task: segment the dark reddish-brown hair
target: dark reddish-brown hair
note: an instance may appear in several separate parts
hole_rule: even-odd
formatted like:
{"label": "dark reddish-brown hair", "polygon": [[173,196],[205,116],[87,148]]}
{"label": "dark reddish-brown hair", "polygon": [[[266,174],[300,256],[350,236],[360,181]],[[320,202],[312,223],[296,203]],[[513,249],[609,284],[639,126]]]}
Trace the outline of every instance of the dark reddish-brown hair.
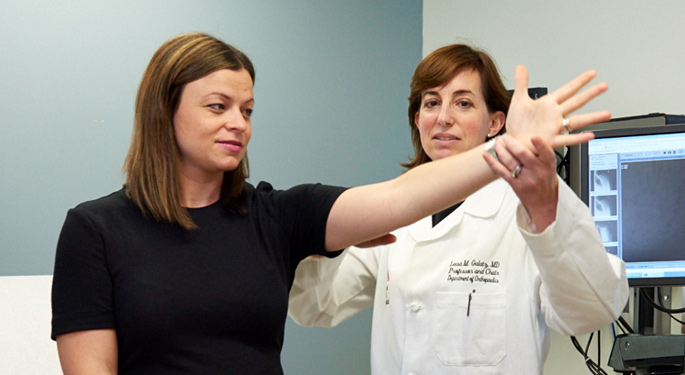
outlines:
{"label": "dark reddish-brown hair", "polygon": [[[420,134],[415,119],[415,115],[420,109],[422,94],[425,90],[447,84],[454,76],[463,71],[472,69],[480,74],[481,78],[483,95],[489,112],[494,113],[501,110],[506,116],[511,98],[501,79],[498,69],[491,57],[485,52],[463,44],[453,44],[438,49],[429,54],[419,63],[411,80],[408,111],[408,115],[414,154],[410,161],[401,165],[410,169],[427,162],[431,161],[421,144]],[[505,130],[503,126],[499,134],[503,134]]]}

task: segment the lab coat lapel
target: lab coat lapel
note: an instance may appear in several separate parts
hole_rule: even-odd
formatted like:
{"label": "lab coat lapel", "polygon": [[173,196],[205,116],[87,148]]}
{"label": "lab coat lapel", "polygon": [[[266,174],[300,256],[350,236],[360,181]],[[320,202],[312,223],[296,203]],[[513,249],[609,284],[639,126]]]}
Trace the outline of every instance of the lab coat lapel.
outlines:
{"label": "lab coat lapel", "polygon": [[467,198],[465,202],[458,208],[434,227],[432,227],[432,220],[430,216],[422,219],[409,227],[409,232],[416,242],[429,241],[442,237],[448,232],[452,230],[457,230],[464,216],[469,215],[476,217],[486,218],[495,216],[502,206],[506,195],[505,192],[508,187],[507,183],[503,179],[498,179],[484,187]]}

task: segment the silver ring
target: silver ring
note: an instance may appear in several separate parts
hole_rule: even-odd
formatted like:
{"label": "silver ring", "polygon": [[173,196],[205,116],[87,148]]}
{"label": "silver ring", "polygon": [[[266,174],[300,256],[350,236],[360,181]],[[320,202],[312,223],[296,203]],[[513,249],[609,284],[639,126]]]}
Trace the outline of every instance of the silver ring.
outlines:
{"label": "silver ring", "polygon": [[568,134],[571,132],[570,125],[570,120],[568,117],[564,117],[564,118],[562,122],[562,126],[564,130],[561,134]]}
{"label": "silver ring", "polygon": [[518,175],[521,171],[522,167],[521,165],[517,165],[515,169],[511,172],[511,176],[514,178],[517,178]]}

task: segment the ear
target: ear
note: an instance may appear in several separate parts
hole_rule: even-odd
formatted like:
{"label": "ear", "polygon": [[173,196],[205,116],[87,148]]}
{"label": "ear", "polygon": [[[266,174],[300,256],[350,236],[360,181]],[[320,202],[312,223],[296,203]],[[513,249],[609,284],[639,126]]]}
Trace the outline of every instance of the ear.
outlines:
{"label": "ear", "polygon": [[416,111],[414,117],[414,124],[418,129],[419,117],[420,111]]}
{"label": "ear", "polygon": [[499,133],[502,128],[505,124],[505,115],[502,111],[498,111],[491,115],[491,122],[490,126],[488,130],[488,135],[490,136],[494,136]]}

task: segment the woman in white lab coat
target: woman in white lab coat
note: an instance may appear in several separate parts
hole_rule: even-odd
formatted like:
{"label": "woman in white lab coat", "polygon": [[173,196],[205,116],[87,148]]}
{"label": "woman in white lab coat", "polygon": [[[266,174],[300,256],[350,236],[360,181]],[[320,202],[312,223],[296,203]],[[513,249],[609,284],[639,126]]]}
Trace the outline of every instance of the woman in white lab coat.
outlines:
{"label": "woman in white lab coat", "polygon": [[[588,209],[557,176],[555,155],[551,145],[534,138],[531,145],[524,145],[503,134],[509,98],[495,65],[487,54],[465,45],[450,45],[434,51],[419,64],[412,79],[408,114],[415,156],[405,167],[410,168],[469,150],[486,140],[487,162],[501,178],[481,189],[456,206],[395,231],[396,242],[368,249],[350,248],[336,259],[308,258],[299,265],[290,297],[289,314],[298,324],[332,326],[373,305],[371,360],[372,374],[541,374],[549,346],[549,327],[569,336],[589,332],[609,324],[618,317],[628,298],[628,289],[623,262],[605,251]],[[562,123],[566,131],[573,128],[573,119],[581,119],[583,114]]]}

